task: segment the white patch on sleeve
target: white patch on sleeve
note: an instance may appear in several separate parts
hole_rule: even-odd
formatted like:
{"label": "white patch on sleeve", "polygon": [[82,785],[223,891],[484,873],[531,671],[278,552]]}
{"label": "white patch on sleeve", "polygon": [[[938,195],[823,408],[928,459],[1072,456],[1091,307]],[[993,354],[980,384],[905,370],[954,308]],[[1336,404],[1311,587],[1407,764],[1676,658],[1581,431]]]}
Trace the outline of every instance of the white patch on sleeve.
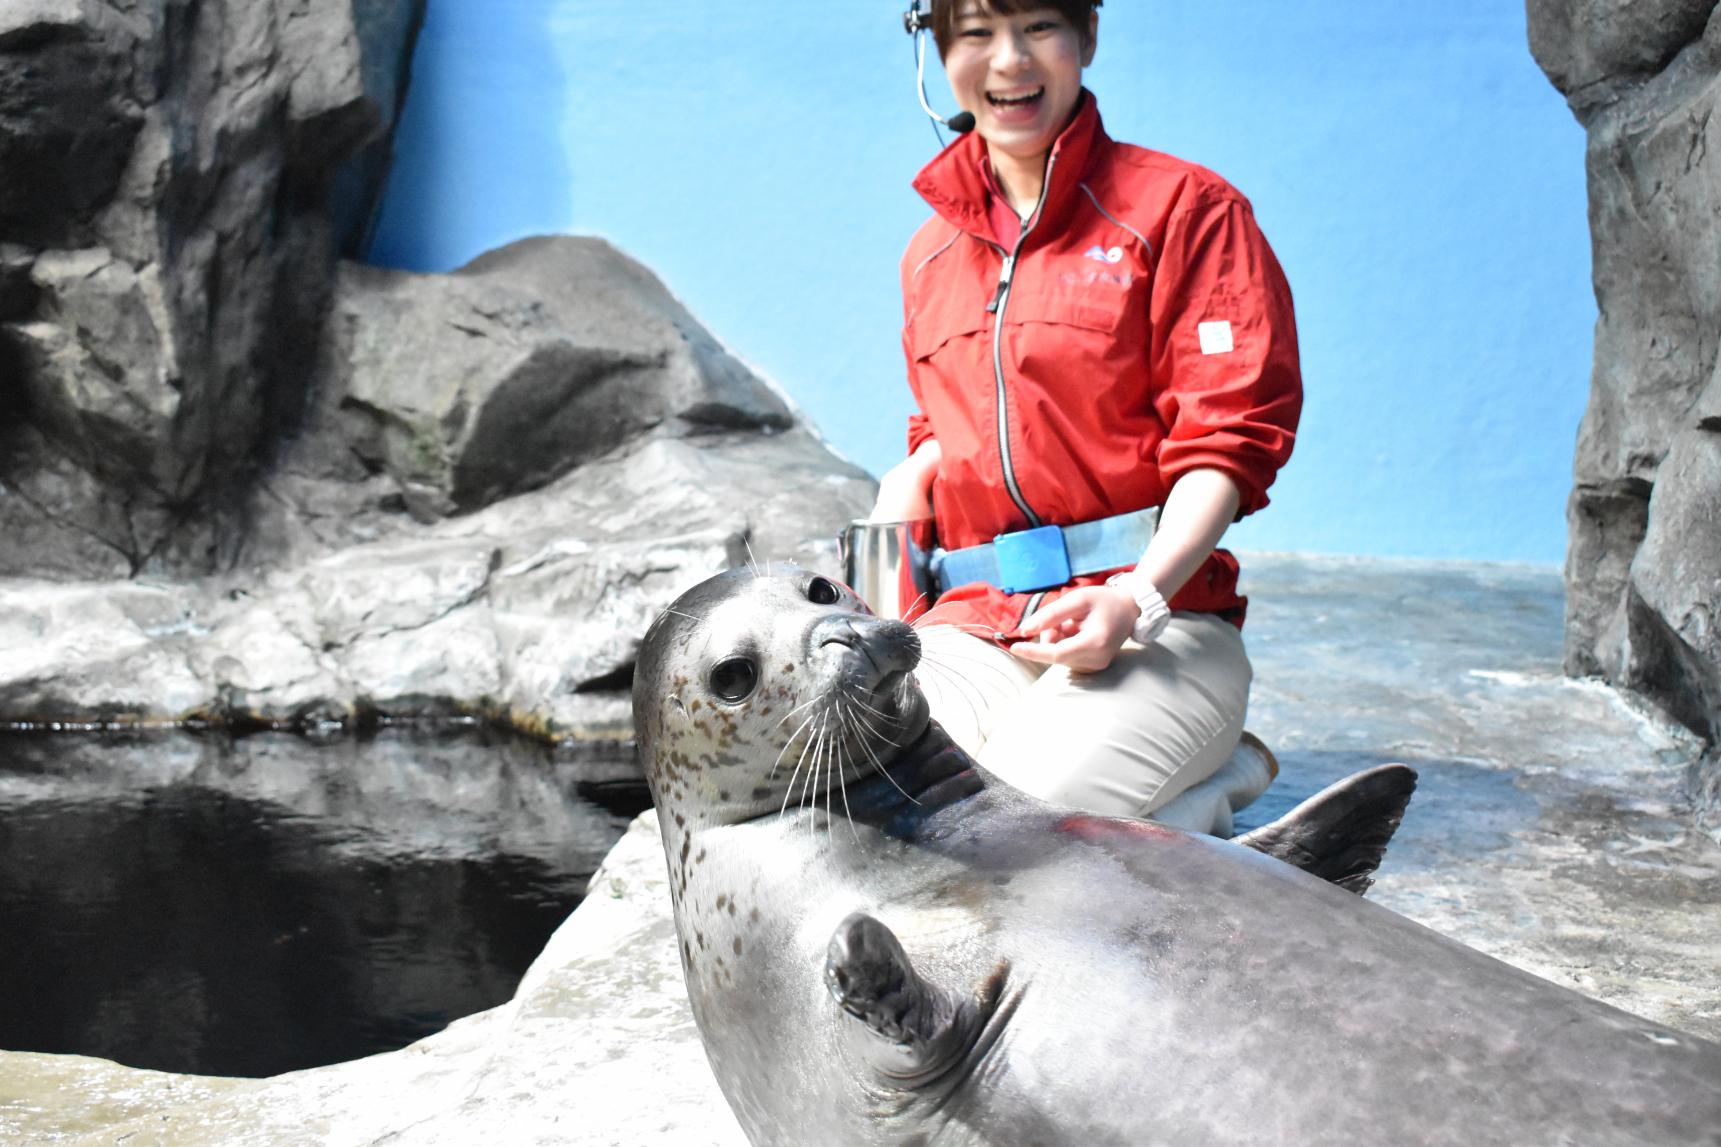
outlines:
{"label": "white patch on sleeve", "polygon": [[1227,320],[1200,322],[1197,329],[1202,355],[1211,355],[1231,352],[1234,348],[1232,328]]}

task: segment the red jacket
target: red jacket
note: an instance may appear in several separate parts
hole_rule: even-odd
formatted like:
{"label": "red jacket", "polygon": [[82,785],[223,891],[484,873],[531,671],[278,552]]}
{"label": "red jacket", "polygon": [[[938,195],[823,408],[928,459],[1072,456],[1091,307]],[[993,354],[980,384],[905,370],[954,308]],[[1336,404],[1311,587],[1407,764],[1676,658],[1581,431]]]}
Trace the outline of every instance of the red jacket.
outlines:
{"label": "red jacket", "polygon": [[[983,140],[964,135],[931,161],[913,184],[937,213],[916,233],[903,259],[904,344],[917,411],[909,420],[909,450],[936,435],[943,460],[932,494],[940,546],[953,550],[1038,524],[1066,525],[1162,504],[1178,476],[1198,467],[1224,470],[1242,491],[1240,516],[1267,505],[1266,489],[1290,454],[1302,402],[1291,290],[1245,199],[1214,173],[1163,154],[1115,142],[1105,135],[1093,97],[1084,93],[1081,109],[1053,146],[1041,208],[1020,242],[1007,286],[1000,284],[1007,258],[989,226]],[[1045,595],[1006,595],[992,586],[973,584],[948,591],[926,620],[981,625],[1008,634]],[[1170,602],[1174,609],[1220,612],[1241,626],[1245,600],[1236,593],[1238,562],[1220,549]],[[1103,574],[1078,578],[1072,585],[1101,584]]]}

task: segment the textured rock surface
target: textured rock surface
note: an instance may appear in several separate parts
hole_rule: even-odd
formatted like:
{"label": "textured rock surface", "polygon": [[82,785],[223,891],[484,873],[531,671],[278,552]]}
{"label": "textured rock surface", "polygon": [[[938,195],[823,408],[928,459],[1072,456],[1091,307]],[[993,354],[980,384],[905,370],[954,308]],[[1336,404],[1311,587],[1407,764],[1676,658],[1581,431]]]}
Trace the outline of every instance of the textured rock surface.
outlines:
{"label": "textured rock surface", "polygon": [[417,275],[355,265],[343,267],[331,324],[330,383],[338,388],[344,427],[352,448],[366,464],[394,479],[414,513],[428,519],[471,509],[537,486],[669,420],[681,434],[733,429],[785,429],[792,423],[789,408],[714,340],[647,270],[601,241],[565,238],[526,239],[486,254],[451,275]]}
{"label": "textured rock surface", "polygon": [[778,434],[731,432],[697,438],[648,437],[539,490],[427,527],[399,513],[396,532],[250,577],[188,582],[0,582],[0,719],[119,717],[171,720],[195,712],[276,720],[344,719],[363,709],[405,715],[461,708],[492,713],[530,730],[560,735],[628,736],[626,697],[637,642],[653,617],[690,583],[749,559],[791,559],[836,574],[835,529],[869,505],[874,487],[867,474],[837,462],[810,432],[798,428]]}
{"label": "textured rock surface", "polygon": [[97,576],[146,570],[206,571],[233,557],[244,540],[238,501],[277,427],[292,422],[310,385],[309,356],[329,295],[337,242],[333,187],[339,181],[349,233],[377,192],[423,0],[9,0],[0,9],[0,237],[0,531],[29,543],[0,550],[0,575]]}
{"label": "textured rock surface", "polygon": [[[1570,512],[1566,669],[1578,675],[1598,675],[1648,696],[1713,743],[1721,733],[1721,645],[1713,630],[1721,605],[1721,174],[1721,7],[1712,0],[1529,0],[1530,39],[1536,58],[1587,128],[1595,285],[1599,309],[1592,392],[1579,437]],[[1721,814],[1713,765],[1693,772],[1701,815],[1713,824]]]}
{"label": "textured rock surface", "polygon": [[[626,690],[638,635],[683,586],[748,559],[793,559],[835,573],[835,532],[871,505],[872,479],[830,453],[780,394],[736,359],[644,268],[597,239],[527,239],[481,257],[455,275],[415,275],[313,260],[333,281],[331,314],[314,351],[294,347],[295,433],[254,450],[267,467],[235,477],[225,496],[233,520],[246,523],[217,573],[188,579],[147,560],[177,527],[221,535],[223,515],[155,497],[170,488],[189,498],[205,454],[185,448],[183,403],[194,387],[161,356],[175,349],[173,280],[102,249],[0,251],[0,314],[20,315],[0,341],[0,367],[15,362],[29,398],[30,423],[10,427],[0,459],[0,643],[0,720],[174,720],[192,715],[313,725],[368,714],[480,711],[550,735],[627,736]],[[280,64],[285,104],[332,136],[360,142],[373,129],[377,100],[343,3],[291,7],[285,23],[251,28],[298,64]],[[234,381],[235,402],[270,402],[259,375]],[[219,332],[224,353],[256,344],[242,328]],[[248,441],[242,418],[230,446]]]}
{"label": "textured rock surface", "polygon": [[[1411,761],[1422,784],[1370,895],[1379,902],[1541,976],[1692,1033],[1721,1039],[1713,955],[1721,941],[1721,843],[1693,830],[1678,795],[1693,737],[1639,716],[1609,686],[1560,676],[1561,590],[1554,572],[1510,567],[1253,556],[1245,560],[1256,683],[1250,723],[1280,751],[1285,771],[1246,823],[1266,821],[1337,776],[1391,758]],[[745,1142],[717,1091],[688,1012],[670,918],[662,845],[648,813],[612,852],[582,905],[551,941],[510,1005],[472,1017],[401,1052],[260,1081],[173,1077],[72,1057],[0,1054],[0,1137],[9,1142],[148,1145],[369,1143],[736,1147]]]}

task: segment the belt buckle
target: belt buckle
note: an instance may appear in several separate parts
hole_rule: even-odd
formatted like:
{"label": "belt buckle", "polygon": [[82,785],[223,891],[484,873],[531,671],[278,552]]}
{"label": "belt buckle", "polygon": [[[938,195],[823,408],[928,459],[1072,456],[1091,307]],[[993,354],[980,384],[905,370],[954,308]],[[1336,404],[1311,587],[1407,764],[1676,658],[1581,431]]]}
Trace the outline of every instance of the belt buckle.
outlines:
{"label": "belt buckle", "polygon": [[1062,528],[1054,524],[996,536],[993,543],[1002,590],[1008,594],[1033,591],[1063,585],[1071,579],[1071,570]]}

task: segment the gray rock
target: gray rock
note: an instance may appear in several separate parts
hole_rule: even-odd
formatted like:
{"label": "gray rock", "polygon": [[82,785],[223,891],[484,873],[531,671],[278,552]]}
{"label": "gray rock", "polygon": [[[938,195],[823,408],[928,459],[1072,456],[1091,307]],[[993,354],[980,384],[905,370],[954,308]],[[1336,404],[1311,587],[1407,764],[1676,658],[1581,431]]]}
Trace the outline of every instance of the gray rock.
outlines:
{"label": "gray rock", "polygon": [[791,416],[785,403],[722,348],[649,272],[599,239],[541,238],[519,241],[480,257],[452,275],[418,275],[353,265],[343,266],[331,325],[336,377],[352,447],[361,457],[396,480],[415,514],[428,518],[469,511],[508,495],[535,488],[637,435],[670,422],[669,432],[684,434],[719,428],[786,428]]}
{"label": "gray rock", "polygon": [[1574,108],[1591,106],[1600,98],[1594,87],[1656,74],[1681,50],[1699,37],[1716,5],[1715,0],[1528,0],[1527,9],[1530,45],[1536,60],[1557,89],[1573,101]]}
{"label": "gray rock", "polygon": [[[1721,167],[1721,7],[1712,0],[1533,0],[1529,5],[1531,47],[1537,59],[1586,126],[1594,279],[1599,310],[1590,400],[1579,432],[1569,519],[1566,668],[1574,674],[1596,674],[1638,691],[1711,739],[1721,732],[1721,649],[1708,632],[1717,597],[1714,507],[1721,502],[1721,476],[1712,459],[1721,399]],[[1699,778],[1698,793],[1714,791]]]}
{"label": "gray rock", "polygon": [[145,117],[132,85],[133,53],[139,31],[138,22],[103,4],[64,0],[10,0],[0,8],[0,170],[9,173],[0,183],[0,237],[37,245],[82,244],[91,233],[94,214],[115,192]]}
{"label": "gray rock", "polygon": [[127,577],[136,571],[131,499],[106,489],[91,473],[74,464],[29,425],[0,426],[0,536],[6,537],[9,560],[0,556],[0,574],[11,568],[27,568],[41,577],[70,580],[85,576]]}
{"label": "gray rock", "polygon": [[1631,567],[1631,658],[1624,684],[1652,688],[1674,716],[1711,739],[1721,735],[1721,431],[1698,427],[1679,433],[1663,461],[1649,509],[1649,528]]}
{"label": "gray rock", "polygon": [[[0,428],[1,440],[25,422],[49,449],[0,449],[0,519],[35,537],[93,536],[119,549],[128,568],[204,572],[235,559],[244,542],[243,501],[278,432],[295,424],[312,385],[310,356],[328,300],[338,241],[332,188],[350,160],[364,169],[343,182],[347,233],[374,200],[423,0],[140,0],[10,0],[0,14],[0,199],[0,391],[13,425]],[[110,564],[104,551],[52,544],[47,552],[13,546],[0,553],[0,575],[104,574]],[[43,465],[84,469],[91,481],[59,480],[57,499],[22,497]],[[126,502],[126,530],[113,530],[114,499]]]}
{"label": "gray rock", "polygon": [[689,584],[754,557],[799,562],[836,574],[835,532],[870,505],[875,488],[870,476],[839,461],[807,430],[775,434],[736,432],[691,438],[647,437],[536,491],[427,527],[404,517],[396,532],[250,577],[172,583],[0,581],[0,649],[20,650],[0,659],[0,721],[87,718],[170,721],[196,715],[287,723],[348,719],[372,711],[403,716],[477,711],[550,738],[630,736],[627,691],[639,639],[656,615]]}
{"label": "gray rock", "polygon": [[34,260],[32,276],[38,302],[33,320],[12,325],[13,344],[23,369],[24,397],[33,424],[69,459],[105,483],[121,488],[141,486],[175,498],[191,493],[199,476],[169,449],[182,404],[172,318],[157,267],[139,270],[100,247],[73,251],[46,251]]}

